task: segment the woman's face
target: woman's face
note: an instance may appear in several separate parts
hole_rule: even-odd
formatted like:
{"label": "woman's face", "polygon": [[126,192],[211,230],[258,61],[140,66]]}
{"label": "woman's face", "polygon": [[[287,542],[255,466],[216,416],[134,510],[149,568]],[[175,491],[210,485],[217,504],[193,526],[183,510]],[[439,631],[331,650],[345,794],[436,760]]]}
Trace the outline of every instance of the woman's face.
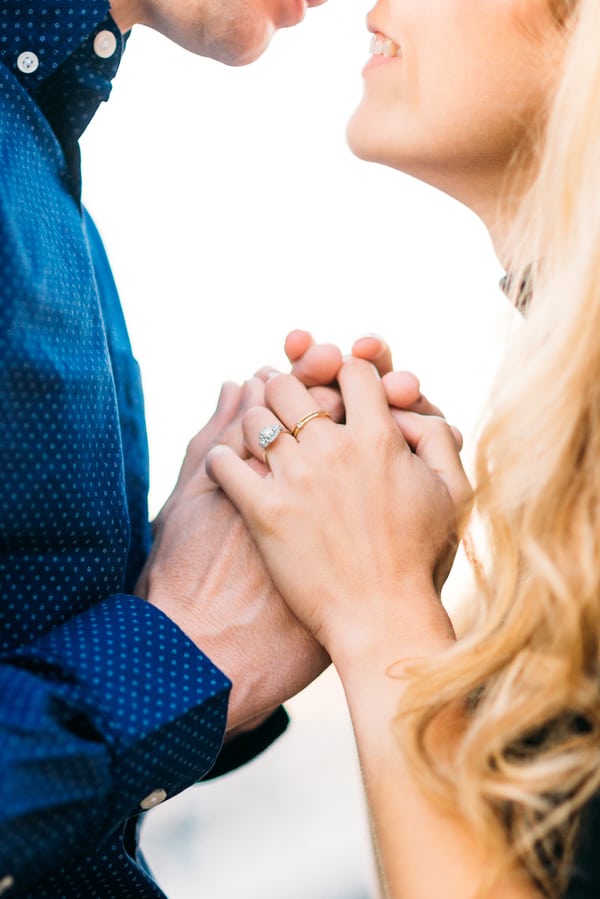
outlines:
{"label": "woman's face", "polygon": [[550,0],[379,0],[368,17],[368,27],[374,34],[371,47],[372,55],[364,71],[364,96],[348,127],[348,139],[355,155],[400,169],[442,189],[475,208],[481,201],[481,193],[496,194],[515,152],[533,133],[542,116],[556,79],[562,43],[559,28],[550,9]]}

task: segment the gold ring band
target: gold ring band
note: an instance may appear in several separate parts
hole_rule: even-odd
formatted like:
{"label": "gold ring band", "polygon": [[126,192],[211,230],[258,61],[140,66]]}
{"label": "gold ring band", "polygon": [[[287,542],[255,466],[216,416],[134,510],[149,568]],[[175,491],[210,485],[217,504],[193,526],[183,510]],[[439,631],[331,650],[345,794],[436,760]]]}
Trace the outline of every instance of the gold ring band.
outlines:
{"label": "gold ring band", "polygon": [[316,409],[305,415],[299,419],[291,433],[295,439],[302,428],[311,421],[317,418],[324,417],[331,419],[331,415],[325,410]]}

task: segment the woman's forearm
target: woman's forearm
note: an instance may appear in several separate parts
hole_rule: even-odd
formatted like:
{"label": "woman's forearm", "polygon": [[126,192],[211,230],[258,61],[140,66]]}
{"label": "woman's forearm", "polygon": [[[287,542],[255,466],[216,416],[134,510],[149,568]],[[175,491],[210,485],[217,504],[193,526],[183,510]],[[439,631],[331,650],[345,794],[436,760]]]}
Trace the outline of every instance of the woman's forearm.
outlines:
{"label": "woman's forearm", "polygon": [[[389,627],[378,633],[376,627],[364,637],[362,649],[352,634],[348,646],[342,638],[331,653],[344,687],[351,714],[370,813],[384,895],[388,899],[473,899],[488,872],[483,849],[458,812],[451,815],[425,794],[411,770],[402,746],[401,730],[394,723],[402,702],[404,682],[388,670],[396,662],[440,652],[454,641],[452,630],[442,606],[421,597],[421,608],[424,602],[433,610],[430,621],[413,633],[391,631]],[[488,899],[538,899],[540,895],[522,871],[512,871],[497,884]],[[437,724],[435,738],[450,746],[460,735],[460,716],[447,716]]]}

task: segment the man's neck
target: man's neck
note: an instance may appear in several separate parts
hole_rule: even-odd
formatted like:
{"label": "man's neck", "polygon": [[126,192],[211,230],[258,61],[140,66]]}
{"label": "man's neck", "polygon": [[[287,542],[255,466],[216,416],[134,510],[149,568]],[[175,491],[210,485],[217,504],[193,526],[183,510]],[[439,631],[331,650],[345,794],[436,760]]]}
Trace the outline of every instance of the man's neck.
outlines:
{"label": "man's neck", "polygon": [[139,23],[143,20],[142,17],[141,4],[135,0],[112,0],[110,9],[110,13],[112,17],[122,33],[128,32],[134,25]]}

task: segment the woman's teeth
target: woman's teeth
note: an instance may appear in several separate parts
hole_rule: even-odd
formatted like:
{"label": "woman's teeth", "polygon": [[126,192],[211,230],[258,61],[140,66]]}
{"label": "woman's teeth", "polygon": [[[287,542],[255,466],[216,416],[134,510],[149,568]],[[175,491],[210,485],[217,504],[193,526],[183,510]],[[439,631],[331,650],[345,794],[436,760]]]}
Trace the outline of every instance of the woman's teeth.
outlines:
{"label": "woman's teeth", "polygon": [[381,55],[385,57],[396,57],[401,56],[401,50],[399,46],[394,43],[391,39],[379,34],[374,34],[371,40],[370,47],[370,53],[373,55]]}

